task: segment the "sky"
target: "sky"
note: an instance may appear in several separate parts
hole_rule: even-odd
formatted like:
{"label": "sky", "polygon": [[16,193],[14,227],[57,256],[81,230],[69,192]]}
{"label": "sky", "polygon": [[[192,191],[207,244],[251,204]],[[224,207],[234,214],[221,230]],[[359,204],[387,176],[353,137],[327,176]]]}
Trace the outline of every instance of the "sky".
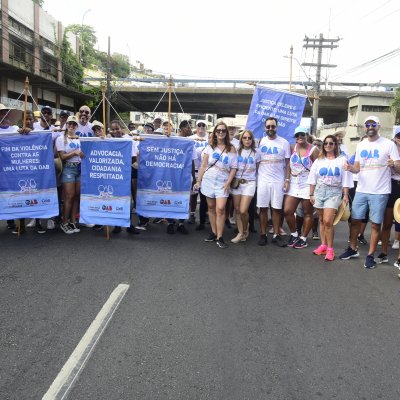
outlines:
{"label": "sky", "polygon": [[[327,38],[341,38],[336,49],[323,51],[323,63],[337,64],[337,68],[322,69],[322,82],[339,82],[398,83],[400,79],[400,46],[396,30],[400,16],[400,3],[396,0],[340,0],[268,1],[250,0],[235,2],[211,0],[168,0],[133,1],[73,0],[64,3],[57,0],[44,0],[43,9],[66,25],[83,23],[93,27],[98,38],[98,49],[107,52],[107,37],[111,36],[111,51],[128,55],[133,65],[137,59],[153,71],[177,78],[203,78],[263,80],[289,80],[290,66],[288,55],[293,44],[293,80],[306,81],[315,80],[315,67],[299,67],[302,62],[317,62],[316,50],[302,48],[305,36],[316,38],[321,33]],[[369,62],[397,49],[399,50],[380,62]]]}

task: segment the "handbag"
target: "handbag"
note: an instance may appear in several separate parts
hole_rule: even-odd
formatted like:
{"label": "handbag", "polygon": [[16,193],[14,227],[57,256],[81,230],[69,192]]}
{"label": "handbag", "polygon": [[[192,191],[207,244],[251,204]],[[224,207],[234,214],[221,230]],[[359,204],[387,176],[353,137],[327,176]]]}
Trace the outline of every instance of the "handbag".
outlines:
{"label": "handbag", "polygon": [[233,189],[237,189],[239,186],[241,182],[241,180],[242,179],[234,177],[232,181],[231,180],[230,187]]}

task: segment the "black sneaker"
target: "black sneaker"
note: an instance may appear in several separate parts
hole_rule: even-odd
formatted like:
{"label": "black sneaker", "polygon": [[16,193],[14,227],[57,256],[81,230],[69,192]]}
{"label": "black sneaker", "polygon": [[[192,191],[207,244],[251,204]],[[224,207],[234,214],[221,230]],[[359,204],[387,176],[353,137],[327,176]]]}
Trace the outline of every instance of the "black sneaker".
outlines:
{"label": "black sneaker", "polygon": [[308,245],[307,241],[304,241],[304,240],[300,238],[294,243],[293,248],[297,249],[301,249],[307,247]]}
{"label": "black sneaker", "polygon": [[115,226],[112,231],[113,234],[117,234],[121,233],[122,229],[120,226]]}
{"label": "black sneaker", "polygon": [[215,234],[213,233],[211,233],[208,237],[203,240],[206,242],[212,242],[217,240],[217,238]]}
{"label": "black sneaker", "polygon": [[227,244],[226,245],[222,237],[220,237],[220,238],[216,240],[216,243],[218,247],[223,249],[228,247]]}
{"label": "black sneaker", "polygon": [[283,237],[279,234],[272,238],[272,243],[276,244],[279,247],[286,247],[287,245],[287,244],[286,240],[282,238]]}
{"label": "black sneaker", "polygon": [[163,218],[154,218],[153,221],[154,224],[159,224],[163,222]]}
{"label": "black sneaker", "polygon": [[295,243],[299,240],[299,238],[297,235],[296,237],[292,235],[291,234],[287,245],[289,247],[293,247]]}
{"label": "black sneaker", "polygon": [[148,224],[148,222],[143,222],[139,223],[136,227],[136,229],[143,230],[145,230],[143,231],[147,230]]}
{"label": "black sneaker", "polygon": [[365,262],[364,267],[368,269],[372,269],[376,268],[376,263],[373,255],[367,255]]}
{"label": "black sneaker", "polygon": [[[15,228],[10,232],[13,234],[18,235],[18,228],[16,225]],[[26,229],[21,227],[20,230],[20,234],[24,234],[26,233]]]}
{"label": "black sneaker", "polygon": [[367,242],[363,235],[361,234],[359,234],[357,240],[358,238],[358,242],[364,245],[368,244],[367,243]]}
{"label": "black sneaker", "polygon": [[260,235],[260,237],[258,243],[259,246],[263,246],[267,245],[268,241],[268,239],[266,235]]}
{"label": "black sneaker", "polygon": [[174,234],[175,232],[174,228],[174,224],[168,224],[167,229],[167,233],[170,234]]}
{"label": "black sneaker", "polygon": [[344,253],[339,256],[339,258],[343,260],[347,260],[351,258],[358,258],[359,256],[359,254],[358,250],[354,250],[349,246]]}
{"label": "black sneaker", "polygon": [[96,224],[92,229],[95,231],[100,231],[104,229],[104,227],[105,226]]}
{"label": "black sneaker", "polygon": [[177,228],[177,232],[179,232],[186,235],[190,233],[189,232],[183,224],[179,224]]}
{"label": "black sneaker", "polygon": [[7,229],[12,230],[14,230],[16,227],[16,225],[14,221],[10,222],[7,222]]}
{"label": "black sneaker", "polygon": [[196,223],[196,219],[194,214],[190,214],[188,221],[188,224],[194,224]]}
{"label": "black sneaker", "polygon": [[320,238],[318,231],[313,231],[312,235],[312,239],[315,240],[319,240]]}
{"label": "black sneaker", "polygon": [[39,222],[37,222],[35,226],[35,229],[36,233],[41,234],[47,233],[46,232],[46,228],[45,230]]}
{"label": "black sneaker", "polygon": [[126,230],[128,233],[133,234],[140,234],[139,230],[138,230],[132,225],[129,226],[131,227],[127,227]]}
{"label": "black sneaker", "polygon": [[76,225],[75,223],[69,223],[69,225],[73,231],[75,233],[79,233],[80,231],[80,230]]}
{"label": "black sneaker", "polygon": [[377,257],[376,261],[378,264],[387,263],[389,262],[387,255],[383,253],[380,253]]}
{"label": "black sneaker", "polygon": [[195,229],[196,231],[200,231],[205,229],[205,225],[203,224],[199,224]]}
{"label": "black sneaker", "polygon": [[65,233],[69,235],[72,234],[74,234],[74,230],[70,227],[69,223],[61,223],[60,226],[61,230]]}

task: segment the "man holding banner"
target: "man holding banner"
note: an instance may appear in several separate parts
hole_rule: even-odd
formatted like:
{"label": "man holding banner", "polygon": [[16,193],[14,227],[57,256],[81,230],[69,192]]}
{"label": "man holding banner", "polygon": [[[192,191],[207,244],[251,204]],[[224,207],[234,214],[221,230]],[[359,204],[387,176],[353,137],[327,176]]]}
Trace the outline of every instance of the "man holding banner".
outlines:
{"label": "man holding banner", "polygon": [[286,243],[279,233],[284,193],[289,189],[290,173],[289,163],[290,155],[290,145],[288,141],[282,138],[277,135],[277,119],[274,117],[269,117],[265,122],[265,129],[267,136],[260,140],[259,147],[261,155],[261,160],[258,171],[257,194],[257,206],[260,210],[260,238],[258,244],[262,246],[266,245],[268,241],[266,236],[268,219],[267,214],[268,207],[271,207],[272,220],[274,233],[272,241],[280,247],[286,246]]}

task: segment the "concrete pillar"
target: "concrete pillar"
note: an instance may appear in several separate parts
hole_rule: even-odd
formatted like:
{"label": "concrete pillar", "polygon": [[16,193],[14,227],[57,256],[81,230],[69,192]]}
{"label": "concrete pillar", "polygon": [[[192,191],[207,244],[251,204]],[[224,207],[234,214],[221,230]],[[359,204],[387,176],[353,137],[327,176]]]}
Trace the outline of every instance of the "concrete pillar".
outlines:
{"label": "concrete pillar", "polygon": [[8,78],[4,76],[2,76],[0,80],[0,96],[3,98],[8,98]]}
{"label": "concrete pillar", "polygon": [[34,3],[34,22],[33,43],[33,51],[34,55],[33,64],[33,70],[34,74],[39,75],[40,75],[40,50],[41,44],[40,46],[39,15],[39,5],[36,3]]}
{"label": "concrete pillar", "polygon": [[[59,92],[56,92],[56,104],[55,106],[58,111],[60,108],[60,103],[61,105],[60,98],[61,96]],[[59,115],[57,113],[56,117],[57,119]]]}
{"label": "concrete pillar", "polygon": [[[1,46],[2,47],[1,52],[1,58],[2,62],[9,63],[9,34],[7,29],[2,29]],[[1,0],[1,23],[3,27],[7,27],[9,25],[8,16],[8,0]]]}

